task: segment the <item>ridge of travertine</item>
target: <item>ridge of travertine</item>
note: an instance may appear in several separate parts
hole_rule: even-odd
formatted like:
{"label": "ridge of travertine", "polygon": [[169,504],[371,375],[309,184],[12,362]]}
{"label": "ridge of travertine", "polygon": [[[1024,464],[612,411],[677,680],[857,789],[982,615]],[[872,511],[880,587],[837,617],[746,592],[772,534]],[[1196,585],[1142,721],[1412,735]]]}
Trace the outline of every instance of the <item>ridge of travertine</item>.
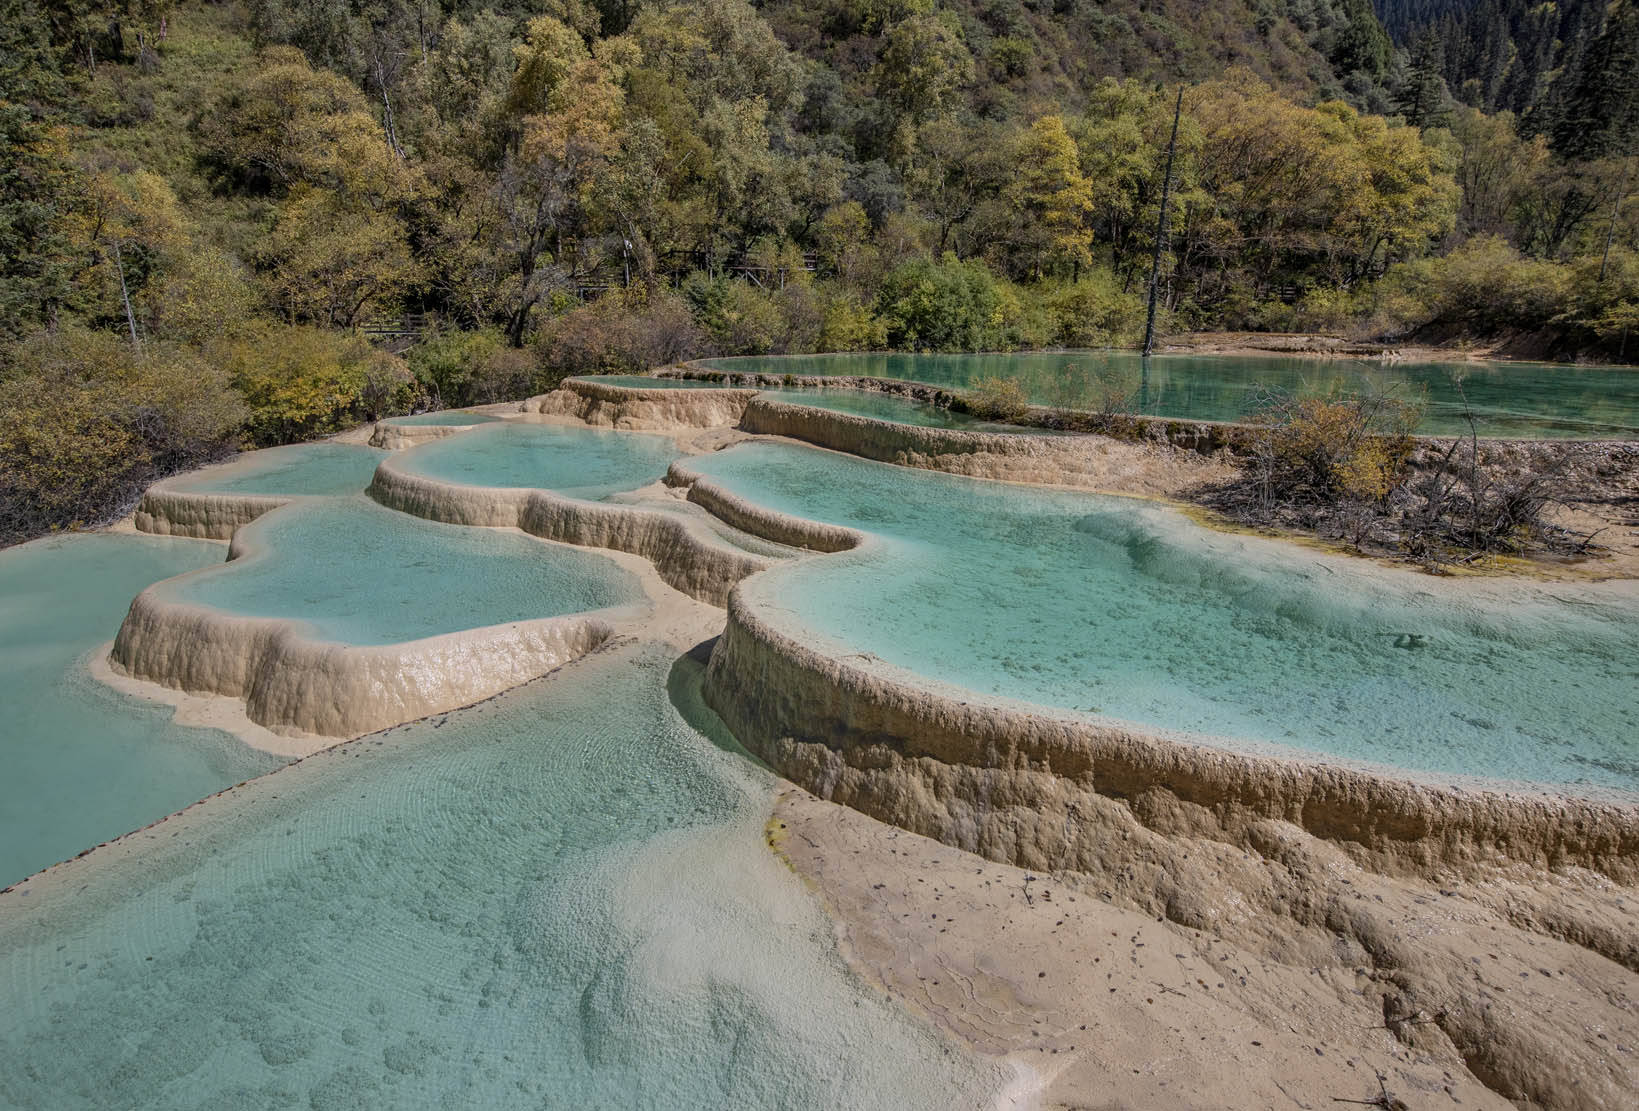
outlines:
{"label": "ridge of travertine", "polygon": [[[1265,821],[1287,823],[1340,846],[1365,865],[1389,874],[1466,877],[1495,867],[1581,868],[1629,885],[1639,880],[1639,810],[1616,802],[1439,786],[1324,762],[1229,751],[1161,730],[1057,714],[1049,709],[939,690],[888,664],[826,647],[806,631],[785,630],[753,582],[736,589],[708,672],[707,699],[746,745],[804,788],[957,847],[1030,868],[1083,870],[1108,850],[1074,817],[1108,799],[1120,803],[1149,829],[1251,847]],[[1639,938],[1632,958],[1639,969]]]}
{"label": "ridge of travertine", "polygon": [[[1183,484],[1173,479],[1158,485],[1144,475],[1175,453],[1165,447],[1087,435],[1055,435],[1028,431],[994,432],[924,426],[884,420],[757,396],[746,408],[738,427],[746,433],[789,438],[875,461],[978,478],[1034,484],[1108,488],[1119,483],[1140,492],[1170,492]],[[1164,470],[1186,472],[1192,481],[1202,481],[1208,462],[1197,457]]]}
{"label": "ridge of travertine", "polygon": [[568,378],[554,391],[524,401],[522,412],[573,417],[591,426],[633,431],[661,431],[685,428],[709,428],[735,425],[758,391],[732,388],[716,389],[646,389],[602,383],[589,378]]}
{"label": "ridge of travertine", "polygon": [[269,512],[298,500],[296,495],[232,494],[177,490],[162,481],[148,488],[139,501],[133,520],[137,530],[151,534],[227,541],[242,527]]}
{"label": "ridge of travertine", "polygon": [[[614,621],[632,610],[632,606],[469,629],[388,645],[350,645],[319,639],[300,620],[238,615],[176,598],[173,585],[213,567],[148,587],[134,599],[110,651],[109,662],[115,673],[189,693],[218,695],[243,701],[247,719],[272,731],[340,738],[355,736],[471,704],[545,674],[601,646],[614,634]],[[255,522],[237,531],[229,550],[230,561],[274,558]]]}
{"label": "ridge of travertine", "polygon": [[476,422],[472,424],[401,424],[389,419],[376,422],[368,439],[369,446],[396,452],[425,443],[466,432],[487,422]]}
{"label": "ridge of travertine", "polygon": [[[1524,1106],[1573,1109],[1628,1107],[1638,1094],[1639,931],[1633,929],[1639,862],[1639,811],[1618,804],[1436,786],[1316,761],[1239,754],[1120,722],[1079,720],[927,684],[883,662],[827,644],[807,630],[783,628],[779,607],[759,604],[760,579],[737,587],[704,680],[703,697],[744,746],[784,777],[819,797],[978,856],[1053,877],[1057,883],[1165,922],[1183,937],[1218,939],[1381,1006],[1383,1028],[1405,1046],[1406,1063],[1458,1062],[1498,1095]],[[841,910],[854,925],[878,917],[871,898]],[[940,963],[940,973],[960,980],[960,970]]]}
{"label": "ridge of travertine", "polygon": [[[1245,946],[1272,961],[1356,985],[1381,1002],[1385,1028],[1422,1062],[1459,1061],[1493,1090],[1527,1106],[1620,1107],[1639,1087],[1630,1057],[1639,939],[1632,927],[1632,885],[1639,880],[1639,812],[1620,804],[1423,784],[1385,772],[1223,750],[1181,734],[1077,716],[947,689],[784,625],[755,575],[776,563],[728,547],[697,519],[634,505],[582,502],[544,491],[472,487],[426,478],[390,459],[379,466],[369,495],[388,507],[455,524],[517,527],[544,538],[629,552],[649,560],[666,583],[729,611],[705,678],[705,699],[744,744],[781,774],[825,799],[990,859],[1052,874],[1106,900]],[[285,692],[323,682],[328,661],[276,630],[203,628],[185,611],[163,616],[171,631],[149,638],[150,600],[133,605],[127,653],[241,694],[266,718],[282,714]],[[1018,476],[1052,474],[1057,451],[1023,443],[1043,438],[928,429],[749,399],[739,410],[786,422],[778,434],[841,450],[899,452],[890,461],[950,470],[965,458],[1009,461],[994,469]],[[844,552],[877,542],[867,533],[801,519],[756,504],[702,477],[683,459],[672,463],[664,483],[731,527],[773,542],[818,553]],[[590,649],[608,630],[585,627],[585,641],[532,647],[508,642],[392,660],[386,669],[505,671],[509,655]],[[173,659],[223,634],[252,642],[242,674],[196,675]],[[362,667],[359,689],[332,687],[331,701],[369,700],[379,676]],[[630,388],[609,386],[593,412],[614,422]],[[233,554],[254,554],[255,529],[235,536]],[[1479,973],[1500,969],[1533,982],[1488,981]],[[1475,952],[1489,948],[1497,969],[1475,969]],[[651,391],[660,401],[718,391]],[[690,421],[721,412],[695,405]]]}
{"label": "ridge of travertine", "polygon": [[449,482],[414,473],[392,458],[381,462],[367,494],[385,507],[423,518],[452,524],[518,528],[544,540],[632,553],[650,561],[664,582],[692,598],[725,607],[730,589],[743,578],[772,565],[774,561],[733,548],[719,539],[702,523],[674,513],[623,504],[583,501],[540,489],[478,487]]}

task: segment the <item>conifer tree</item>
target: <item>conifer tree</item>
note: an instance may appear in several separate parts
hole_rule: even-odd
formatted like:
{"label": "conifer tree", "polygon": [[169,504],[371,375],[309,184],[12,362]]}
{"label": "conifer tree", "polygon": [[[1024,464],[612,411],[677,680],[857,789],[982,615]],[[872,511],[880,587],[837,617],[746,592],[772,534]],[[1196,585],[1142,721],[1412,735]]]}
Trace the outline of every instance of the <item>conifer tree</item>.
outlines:
{"label": "conifer tree", "polygon": [[1562,157],[1588,160],[1629,153],[1639,147],[1639,53],[1639,5],[1633,0],[1618,0],[1610,8],[1603,30],[1590,46],[1565,100],[1563,112],[1552,132],[1552,146]]}

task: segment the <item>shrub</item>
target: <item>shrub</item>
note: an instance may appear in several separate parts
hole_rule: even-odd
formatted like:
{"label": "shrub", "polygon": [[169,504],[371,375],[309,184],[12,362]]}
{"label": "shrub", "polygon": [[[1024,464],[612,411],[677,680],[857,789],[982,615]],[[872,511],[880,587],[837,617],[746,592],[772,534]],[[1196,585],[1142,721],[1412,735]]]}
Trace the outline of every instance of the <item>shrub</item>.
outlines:
{"label": "shrub", "polygon": [[844,293],[832,299],[824,305],[821,329],[816,344],[817,349],[823,351],[864,351],[879,350],[887,346],[887,327],[885,322],[857,299]]}
{"label": "shrub", "polygon": [[1007,346],[1002,296],[995,278],[980,261],[959,262],[949,255],[939,263],[919,258],[902,264],[886,275],[877,295],[876,312],[885,322],[888,345],[909,350],[966,351],[992,350]]}
{"label": "shrub", "polygon": [[1255,443],[1253,467],[1267,499],[1330,500],[1339,499],[1379,503],[1400,483],[1413,442],[1411,435],[1421,417],[1421,407],[1379,395],[1361,397],[1336,395],[1300,399],[1284,396],[1273,398],[1256,419],[1265,428]]}
{"label": "shrub", "polygon": [[727,276],[711,277],[696,271],[685,278],[681,288],[682,293],[693,309],[696,322],[712,340],[715,348],[722,353],[756,355],[771,353],[784,346],[785,321],[772,296],[746,281]]}
{"label": "shrub", "polygon": [[415,380],[434,404],[451,408],[519,399],[536,392],[540,376],[536,358],[529,352],[509,347],[499,329],[485,329],[471,332],[454,331],[438,334],[420,343],[408,353],[407,360]]}
{"label": "shrub", "polygon": [[262,327],[230,346],[225,360],[233,383],[250,407],[249,436],[259,446],[296,442],[332,433],[372,416],[366,397],[382,404],[401,396],[405,376],[382,359],[398,361],[375,350],[361,337],[307,326],[285,325]]}
{"label": "shrub", "polygon": [[1007,422],[1021,419],[1028,414],[1030,407],[1028,398],[1020,384],[1013,379],[1001,377],[987,377],[977,381],[964,397],[966,408],[969,413],[981,419]]}
{"label": "shrub", "polygon": [[688,303],[673,293],[636,287],[629,290],[609,293],[592,304],[580,306],[548,322],[535,341],[539,369],[534,383],[537,389],[549,388],[568,375],[607,373],[641,373],[662,365],[705,355],[709,341],[694,320]]}
{"label": "shrub", "polygon": [[363,373],[363,384],[360,394],[363,420],[372,421],[387,416],[408,413],[423,396],[418,382],[404,360],[384,350],[372,350],[364,362]]}
{"label": "shrub", "polygon": [[1456,325],[1478,334],[1541,328],[1562,315],[1569,306],[1572,287],[1572,268],[1553,261],[1526,258],[1499,237],[1484,237],[1470,241],[1443,258],[1418,260],[1394,266],[1360,300],[1381,334],[1405,333],[1428,324]]}
{"label": "shrub", "polygon": [[148,482],[229,452],[246,413],[222,370],[187,348],[152,342],[137,350],[115,335],[69,328],[59,333],[37,333],[0,354],[0,411],[7,415],[0,423],[0,542],[11,543],[60,527],[118,517]]}
{"label": "shrub", "polygon": [[1057,322],[1037,287],[1019,285],[1000,279],[997,283],[998,305],[997,316],[998,332],[989,345],[993,349],[1038,348],[1052,345],[1057,342]]}
{"label": "shrub", "polygon": [[1095,347],[1131,345],[1142,336],[1145,318],[1145,304],[1141,294],[1133,291],[1123,292],[1114,274],[1099,269],[1076,281],[1050,290],[1044,295],[1045,306],[1051,320],[1052,336],[1050,342],[1064,347]]}

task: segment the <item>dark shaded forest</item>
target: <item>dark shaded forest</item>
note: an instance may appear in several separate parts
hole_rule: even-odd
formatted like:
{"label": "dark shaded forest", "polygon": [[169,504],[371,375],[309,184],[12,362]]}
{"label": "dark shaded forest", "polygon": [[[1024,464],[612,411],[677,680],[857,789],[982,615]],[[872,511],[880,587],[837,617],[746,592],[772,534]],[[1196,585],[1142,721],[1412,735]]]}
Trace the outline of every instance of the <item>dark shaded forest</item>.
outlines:
{"label": "dark shaded forest", "polygon": [[205,3],[0,0],[0,532],[10,539],[113,512],[153,477],[240,446],[301,440],[391,412],[501,400],[545,389],[567,373],[641,369],[693,355],[894,348],[953,350],[1130,345],[1140,332],[1174,95],[1185,86],[1161,297],[1165,329],[1322,330],[1387,341],[1528,335],[1545,355],[1624,359],[1639,315],[1639,81],[1639,11],[1634,0],[1537,9],[1490,0],[1465,8],[1343,0],[764,0],[380,0],[257,0]]}

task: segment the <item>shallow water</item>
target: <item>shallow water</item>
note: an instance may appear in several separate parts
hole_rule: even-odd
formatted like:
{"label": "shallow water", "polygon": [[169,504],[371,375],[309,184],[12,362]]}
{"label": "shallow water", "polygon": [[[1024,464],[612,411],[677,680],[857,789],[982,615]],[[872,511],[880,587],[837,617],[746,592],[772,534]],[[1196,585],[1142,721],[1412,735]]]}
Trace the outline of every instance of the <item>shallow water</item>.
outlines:
{"label": "shallow water", "polygon": [[1535,438],[1639,438],[1639,369],[1494,362],[1428,363],[1282,357],[1162,355],[1146,361],[1129,352],[1075,351],[990,355],[849,354],[711,359],[704,362],[716,370],[747,373],[877,376],[965,389],[985,376],[1017,379],[1035,403],[1079,409],[1127,408],[1145,414],[1203,420],[1240,420],[1257,410],[1262,392],[1273,388],[1306,395],[1377,388],[1407,400],[1426,398],[1427,412],[1419,431],[1429,434],[1467,433],[1463,396],[1474,413],[1480,435]]}
{"label": "shallow water", "polygon": [[679,451],[669,437],[569,426],[508,423],[480,429],[420,446],[402,455],[402,468],[435,479],[477,486],[546,489],[576,498],[597,499],[659,480]]}
{"label": "shallow water", "polygon": [[748,586],[803,627],[931,679],[1028,702],[1431,773],[1634,791],[1639,787],[1639,606],[1634,594],[1543,586],[1502,611],[1454,592],[1439,598],[1412,576],[1360,564],[1358,572],[1308,553],[1209,532],[1164,509],[1127,499],[986,483],[863,461],[788,444],[745,444],[690,461],[693,468],[758,504],[812,519],[858,528],[884,538],[874,549],[817,559],[769,572]]}
{"label": "shallow water", "polygon": [[389,418],[387,423],[400,425],[423,426],[463,426],[492,423],[498,420],[495,416],[458,410],[447,410],[407,416]]}
{"label": "shallow water", "polygon": [[362,445],[323,442],[285,446],[246,453],[227,463],[205,468],[173,482],[174,489],[199,492],[282,495],[340,495],[364,490],[370,483],[377,465],[389,453]]}
{"label": "shallow water", "polygon": [[134,594],[156,581],[223,561],[225,547],[200,541],[96,532],[41,540],[0,552],[0,705],[5,709],[0,748],[0,887],[103,841],[149,823],[204,796],[278,765],[280,759],[255,752],[223,732],[174,726],[169,707],[120,694],[92,678],[84,663],[90,653],[113,639]]}
{"label": "shallow water", "polygon": [[18,1107],[287,1107],[960,1108],[986,1105],[1002,1078],[949,1048],[846,971],[819,906],[760,842],[772,778],[738,752],[712,744],[697,696],[698,668],[664,649],[625,647],[471,709],[325,752],[85,861],[55,886],[37,881],[0,900],[0,1104]]}
{"label": "shallow water", "polygon": [[644,595],[636,577],[595,551],[549,544],[520,533],[447,525],[395,512],[358,496],[282,508],[249,526],[266,552],[161,587],[168,596],[247,616],[291,618],[306,623],[320,638],[358,645],[397,643],[459,630],[585,611],[641,601]]}

